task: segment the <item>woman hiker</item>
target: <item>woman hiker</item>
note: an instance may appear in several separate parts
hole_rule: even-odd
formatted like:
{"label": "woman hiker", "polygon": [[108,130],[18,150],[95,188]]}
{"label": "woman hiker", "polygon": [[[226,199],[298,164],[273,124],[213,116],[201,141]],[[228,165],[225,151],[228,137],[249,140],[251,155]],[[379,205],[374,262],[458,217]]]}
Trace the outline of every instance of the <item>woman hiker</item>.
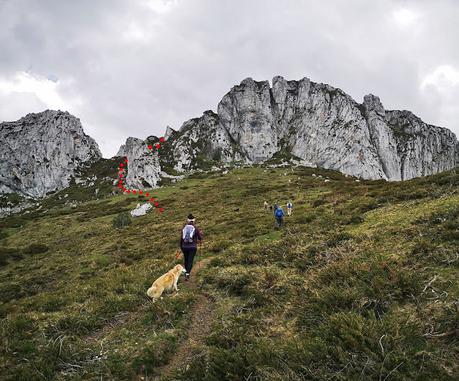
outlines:
{"label": "woman hiker", "polygon": [[193,264],[194,258],[197,252],[197,243],[202,241],[202,234],[200,230],[195,226],[195,218],[192,214],[188,214],[187,222],[182,231],[180,243],[180,246],[184,256],[185,278],[186,281],[189,280],[190,274]]}

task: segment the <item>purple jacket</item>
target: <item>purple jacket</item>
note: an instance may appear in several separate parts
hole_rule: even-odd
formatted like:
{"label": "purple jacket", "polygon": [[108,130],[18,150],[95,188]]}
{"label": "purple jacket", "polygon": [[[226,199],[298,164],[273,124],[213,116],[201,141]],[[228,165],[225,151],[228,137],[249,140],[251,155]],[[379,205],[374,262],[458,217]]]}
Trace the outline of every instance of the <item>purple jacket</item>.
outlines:
{"label": "purple jacket", "polygon": [[[182,235],[182,231],[181,230],[180,239],[180,247],[188,249],[189,248],[197,248],[197,243],[198,239],[200,242],[203,238],[202,232],[195,226],[195,232],[193,236],[193,242],[189,243],[184,242],[183,239]],[[186,226],[185,224],[184,227]]]}

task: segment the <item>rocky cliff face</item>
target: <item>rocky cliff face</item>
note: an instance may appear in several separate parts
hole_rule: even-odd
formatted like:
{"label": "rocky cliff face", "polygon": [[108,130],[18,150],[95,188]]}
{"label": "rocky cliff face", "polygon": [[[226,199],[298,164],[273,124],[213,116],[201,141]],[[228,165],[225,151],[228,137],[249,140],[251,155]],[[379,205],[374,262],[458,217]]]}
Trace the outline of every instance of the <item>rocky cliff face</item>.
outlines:
{"label": "rocky cliff face", "polygon": [[256,82],[251,79],[246,79],[238,86],[233,87],[231,91],[224,96],[218,106],[218,115],[221,126],[237,144],[243,152],[244,156],[249,162],[256,163],[262,162],[271,157],[278,149],[278,142],[283,133],[282,129],[278,127],[275,113],[271,106],[271,91],[268,81]]}
{"label": "rocky cliff face", "polygon": [[454,167],[457,144],[456,136],[446,129],[425,124],[411,113],[403,111],[385,111],[379,99],[372,95],[365,96],[363,104],[359,104],[342,91],[328,85],[315,83],[306,78],[299,81],[287,81],[281,77],[275,77],[271,88],[268,82],[256,82],[251,79],[246,79],[224,96],[218,107],[220,123],[243,150],[249,162],[263,162],[281,149],[285,149],[303,160],[303,164],[338,170],[347,174],[369,179],[402,180],[435,173]]}
{"label": "rocky cliff face", "polygon": [[181,172],[189,170],[204,162],[223,163],[238,161],[250,164],[264,162],[281,153],[296,156],[305,165],[337,170],[347,174],[367,179],[403,180],[436,173],[457,166],[458,144],[455,135],[447,129],[426,124],[408,111],[386,111],[378,97],[371,95],[365,96],[363,103],[359,104],[343,91],[324,84],[315,83],[306,78],[296,81],[288,81],[278,76],[273,79],[271,87],[268,81],[257,82],[248,77],[228,92],[218,105],[218,114],[208,111],[203,116],[184,123],[179,131],[167,130],[173,151],[164,165],[172,164],[175,170]]}
{"label": "rocky cliff face", "polygon": [[147,149],[150,144],[154,146],[159,142],[159,138],[155,136],[150,136],[143,140],[132,138],[128,138],[125,144],[121,146],[117,156],[123,156],[128,158],[128,175],[126,179],[126,185],[130,188],[141,188],[140,183],[145,187],[155,187],[162,177],[169,177],[197,169],[207,169],[214,164],[241,161],[244,157],[226,130],[220,125],[218,115],[211,111],[205,111],[201,117],[192,119],[184,123],[178,132],[168,127],[164,136],[166,142],[162,144],[160,149],[151,151]]}
{"label": "rocky cliff face", "polygon": [[[227,109],[233,110],[233,123],[229,128],[230,135],[248,151],[256,146],[255,155],[248,155],[249,161],[262,162],[270,158],[273,154],[282,149],[300,158],[305,165],[335,169],[345,173],[367,178],[383,178],[384,174],[380,167],[376,151],[371,143],[368,129],[359,109],[354,101],[342,91],[323,84],[314,84],[306,78],[299,81],[287,81],[281,77],[274,77],[272,89],[267,82],[257,83],[250,79],[246,79],[227,94],[220,103],[218,109],[223,116],[222,125],[227,126]],[[241,109],[239,119],[234,113]]]}
{"label": "rocky cliff face", "polygon": [[386,111],[386,116],[385,120],[397,145],[397,152],[400,162],[400,179],[405,180],[420,176],[430,175],[450,169],[458,165],[457,156],[459,152],[459,147],[455,136],[449,129],[428,125],[409,111]]}
{"label": "rocky cliff face", "polygon": [[[273,79],[271,87],[268,81],[258,82],[248,78],[232,88],[219,103],[217,113],[208,110],[199,118],[192,119],[184,123],[178,132],[168,128],[166,134],[168,141],[166,147],[160,151],[159,164],[162,169],[183,172],[198,168],[237,161],[248,164],[262,163],[277,156],[296,157],[305,165],[337,170],[347,174],[367,179],[406,180],[414,177],[432,174],[452,168],[458,164],[459,146],[455,135],[449,130],[427,124],[408,111],[386,111],[377,96],[366,95],[361,105],[341,90],[325,84],[315,83],[306,78],[296,81],[288,81],[278,76]],[[158,164],[151,162],[144,164],[154,166]]]}
{"label": "rocky cliff face", "polygon": [[97,144],[90,136],[84,134],[80,120],[66,112],[48,110],[41,113],[30,114],[14,122],[5,122],[0,124],[0,193],[17,193],[31,197],[41,197],[52,191],[58,190],[67,187],[77,168],[97,160],[102,157]]}
{"label": "rocky cliff face", "polygon": [[[158,142],[159,138],[151,136],[144,140],[129,138],[117,154],[128,158],[128,172],[124,182],[130,188],[157,187],[162,178],[176,176],[194,169],[206,169],[230,163],[256,164],[279,158],[283,160],[295,159],[305,165],[337,170],[347,174],[368,179],[403,180],[447,170],[459,164],[459,144],[454,134],[447,129],[426,124],[410,112],[385,110],[378,97],[366,95],[361,105],[343,91],[324,84],[315,83],[306,78],[296,81],[288,81],[281,77],[274,77],[271,87],[268,81],[259,82],[248,78],[232,88],[218,104],[217,113],[207,111],[200,117],[185,122],[177,132],[168,126],[165,136],[167,140],[158,151],[150,151],[147,146]],[[29,115],[15,122],[0,123],[0,193],[15,193],[31,197],[41,197],[50,192],[66,188],[73,176],[79,177],[80,169],[102,158],[96,142],[84,133],[79,120],[66,112],[48,111]]]}
{"label": "rocky cliff face", "polygon": [[[165,149],[160,151],[161,161],[163,165],[172,165],[174,170],[181,172],[188,171],[195,168],[201,168],[210,161],[227,163],[235,161],[242,160],[243,156],[240,151],[240,147],[234,143],[234,141],[228,132],[219,122],[219,116],[211,111],[206,111],[201,117],[189,120],[183,124],[179,132],[172,133],[168,137],[166,133],[167,143],[164,145]],[[165,153],[169,154],[169,157],[164,156]]]}
{"label": "rocky cliff face", "polygon": [[146,142],[139,139],[130,137],[117,153],[117,156],[128,158],[127,175],[125,178],[125,182],[128,187],[134,189],[142,189],[146,187],[156,187],[160,179],[161,167],[159,163],[158,153],[150,151],[147,147]]}

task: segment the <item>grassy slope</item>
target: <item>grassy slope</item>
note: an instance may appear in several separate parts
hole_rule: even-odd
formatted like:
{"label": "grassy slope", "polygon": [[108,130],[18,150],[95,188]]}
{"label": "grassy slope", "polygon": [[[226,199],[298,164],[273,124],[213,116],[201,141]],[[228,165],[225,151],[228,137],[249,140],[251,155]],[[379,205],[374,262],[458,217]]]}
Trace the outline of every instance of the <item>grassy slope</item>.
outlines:
{"label": "grassy slope", "polygon": [[[459,176],[456,171],[403,183],[357,182],[333,172],[301,168],[293,170],[252,168],[231,171],[228,175],[190,179],[153,192],[167,210],[162,214],[154,212],[136,220],[128,227],[119,231],[111,226],[117,211],[130,210],[138,201],[137,197],[122,195],[85,204],[73,209],[60,209],[26,222],[13,218],[0,221],[4,237],[0,243],[0,378],[8,380],[75,379],[132,379],[139,373],[152,375],[159,366],[167,364],[186,332],[190,317],[189,308],[197,297],[184,287],[175,297],[168,296],[152,305],[144,293],[154,279],[171,267],[183,218],[191,211],[196,215],[206,237],[206,245],[200,256],[213,256],[212,260],[199,276],[202,290],[214,297],[216,310],[211,334],[203,345],[198,348],[188,369],[176,373],[175,379],[200,380],[264,379],[269,380],[338,379],[457,379],[458,373],[458,254]],[[291,197],[295,212],[281,231],[274,231],[272,216],[262,210],[263,200],[287,202]],[[326,175],[333,180],[326,183],[311,173]],[[31,243],[50,249],[46,252],[30,248]]]}

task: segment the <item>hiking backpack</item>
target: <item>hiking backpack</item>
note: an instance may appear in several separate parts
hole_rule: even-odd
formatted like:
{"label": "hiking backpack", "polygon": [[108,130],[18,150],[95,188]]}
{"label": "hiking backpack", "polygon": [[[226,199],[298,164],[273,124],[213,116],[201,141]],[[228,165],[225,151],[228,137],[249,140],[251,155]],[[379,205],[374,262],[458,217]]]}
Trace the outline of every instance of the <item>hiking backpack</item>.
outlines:
{"label": "hiking backpack", "polygon": [[182,237],[184,242],[187,243],[193,243],[193,240],[195,231],[195,227],[192,225],[187,225],[183,228],[182,233]]}
{"label": "hiking backpack", "polygon": [[281,208],[277,208],[279,209],[276,209],[275,213],[275,217],[278,218],[282,218],[284,215],[283,210]]}

